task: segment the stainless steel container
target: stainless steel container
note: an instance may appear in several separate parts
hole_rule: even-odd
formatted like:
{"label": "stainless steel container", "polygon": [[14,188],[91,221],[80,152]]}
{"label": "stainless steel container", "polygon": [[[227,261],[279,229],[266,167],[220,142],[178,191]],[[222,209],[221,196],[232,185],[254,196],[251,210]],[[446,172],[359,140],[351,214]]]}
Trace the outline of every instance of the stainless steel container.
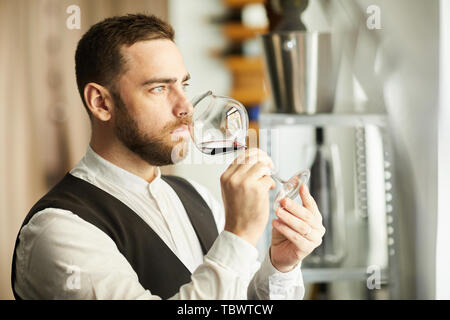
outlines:
{"label": "stainless steel container", "polygon": [[337,69],[332,60],[331,33],[293,31],[274,32],[263,35],[262,39],[265,57],[266,72],[269,77],[273,102],[277,112],[306,114],[327,113],[332,112],[335,94]]}

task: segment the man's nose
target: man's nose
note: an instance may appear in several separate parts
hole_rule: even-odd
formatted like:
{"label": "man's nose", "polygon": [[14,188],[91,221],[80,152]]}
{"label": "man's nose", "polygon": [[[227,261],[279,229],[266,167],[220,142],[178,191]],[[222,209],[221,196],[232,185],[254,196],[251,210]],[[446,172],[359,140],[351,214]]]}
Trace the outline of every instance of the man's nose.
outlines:
{"label": "man's nose", "polygon": [[178,92],[176,103],[174,109],[174,115],[179,118],[187,116],[192,115],[193,111],[193,107],[191,102],[187,97],[183,90],[182,92]]}

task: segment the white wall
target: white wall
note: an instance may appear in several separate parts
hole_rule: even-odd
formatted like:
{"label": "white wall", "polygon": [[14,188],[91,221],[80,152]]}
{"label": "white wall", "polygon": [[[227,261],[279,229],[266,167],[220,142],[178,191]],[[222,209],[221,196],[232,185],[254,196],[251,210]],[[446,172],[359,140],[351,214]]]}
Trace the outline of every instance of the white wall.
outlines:
{"label": "white wall", "polygon": [[401,270],[408,270],[402,280],[405,297],[413,297],[421,299],[435,299],[435,269],[437,210],[437,141],[439,66],[439,1],[404,0],[402,1],[379,1],[382,6],[386,32],[381,38],[383,42],[382,56],[390,60],[384,84],[384,94],[388,111],[394,131],[397,187],[401,189],[395,205],[399,210],[401,241],[400,245],[402,258]]}

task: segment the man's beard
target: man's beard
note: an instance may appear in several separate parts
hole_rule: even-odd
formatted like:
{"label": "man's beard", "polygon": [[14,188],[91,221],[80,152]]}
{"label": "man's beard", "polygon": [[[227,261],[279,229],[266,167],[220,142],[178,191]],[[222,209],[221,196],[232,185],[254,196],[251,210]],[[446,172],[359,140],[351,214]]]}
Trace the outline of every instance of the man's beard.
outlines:
{"label": "man's beard", "polygon": [[150,137],[139,129],[137,121],[131,116],[123,101],[118,93],[112,93],[116,112],[115,117],[114,130],[117,137],[129,150],[136,154],[142,159],[153,166],[163,166],[177,163],[186,157],[188,150],[188,142],[181,137],[175,138],[171,137],[171,132],[183,125],[191,126],[192,122],[191,117],[178,118],[178,119],[165,125],[156,136]]}

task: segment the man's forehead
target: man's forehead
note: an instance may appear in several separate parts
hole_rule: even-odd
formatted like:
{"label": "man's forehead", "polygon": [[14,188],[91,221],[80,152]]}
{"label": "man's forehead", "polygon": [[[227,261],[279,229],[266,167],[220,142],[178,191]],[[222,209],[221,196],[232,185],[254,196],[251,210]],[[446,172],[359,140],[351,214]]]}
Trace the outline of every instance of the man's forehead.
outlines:
{"label": "man's forehead", "polygon": [[185,68],[181,54],[175,44],[171,40],[163,39],[154,40],[141,41],[129,46],[123,46],[121,52],[126,65],[126,72],[138,73],[146,77],[153,77],[155,76],[166,77],[181,73],[183,77],[187,72]]}
{"label": "man's forehead", "polygon": [[173,59],[175,58],[182,59],[181,54],[173,41],[165,39],[157,39],[153,40],[140,41],[128,46],[126,45],[122,46],[121,53],[129,60],[139,62],[151,62],[160,59],[168,58],[169,59]]}

